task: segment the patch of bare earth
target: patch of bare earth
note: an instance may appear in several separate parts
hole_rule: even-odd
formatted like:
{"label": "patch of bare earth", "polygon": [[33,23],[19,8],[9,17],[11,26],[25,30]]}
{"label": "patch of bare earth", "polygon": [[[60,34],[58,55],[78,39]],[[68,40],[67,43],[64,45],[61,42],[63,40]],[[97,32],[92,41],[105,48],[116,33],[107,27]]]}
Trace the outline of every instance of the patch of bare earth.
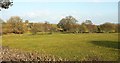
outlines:
{"label": "patch of bare earth", "polygon": [[41,54],[37,52],[24,52],[17,49],[12,49],[8,47],[2,47],[1,51],[2,50],[1,52],[0,50],[0,59],[3,61],[67,61],[64,59],[58,58],[54,56],[47,55]]}

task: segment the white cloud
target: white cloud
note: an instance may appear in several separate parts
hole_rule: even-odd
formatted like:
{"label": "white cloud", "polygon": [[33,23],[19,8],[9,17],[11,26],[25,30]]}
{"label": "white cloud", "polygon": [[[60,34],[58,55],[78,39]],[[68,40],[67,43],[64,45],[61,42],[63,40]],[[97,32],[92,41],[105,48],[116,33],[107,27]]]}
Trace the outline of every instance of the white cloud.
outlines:
{"label": "white cloud", "polygon": [[45,16],[49,16],[51,14],[50,11],[46,10],[34,10],[36,11],[32,11],[25,13],[24,12],[22,16],[25,17],[27,16],[31,18],[39,17],[43,17],[44,19]]}
{"label": "white cloud", "polygon": [[24,15],[21,15],[22,18],[26,20],[27,19],[31,21],[42,22],[50,20],[49,21],[49,22],[56,23],[63,18],[67,16],[71,15],[75,17],[79,17],[77,16],[81,14],[79,12],[74,10],[68,11],[59,11],[45,10],[36,10],[34,11],[30,11],[26,13],[21,13]]}

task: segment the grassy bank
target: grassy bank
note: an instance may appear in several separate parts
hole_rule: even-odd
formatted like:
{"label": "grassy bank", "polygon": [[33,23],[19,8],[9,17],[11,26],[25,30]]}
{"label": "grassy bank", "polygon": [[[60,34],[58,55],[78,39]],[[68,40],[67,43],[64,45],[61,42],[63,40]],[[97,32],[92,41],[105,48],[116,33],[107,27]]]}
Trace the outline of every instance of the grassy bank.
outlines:
{"label": "grassy bank", "polygon": [[15,48],[20,49],[24,51],[39,51],[40,53],[44,53],[53,55],[64,58],[71,60],[88,60],[92,59],[107,60],[118,60],[118,50],[120,50],[118,47],[118,34],[116,33],[97,33],[99,34],[93,33],[94,34],[87,33],[89,34],[56,34],[42,35],[38,35],[24,34],[14,35],[16,34],[3,35],[2,41],[2,45],[4,46],[8,46],[12,48]]}

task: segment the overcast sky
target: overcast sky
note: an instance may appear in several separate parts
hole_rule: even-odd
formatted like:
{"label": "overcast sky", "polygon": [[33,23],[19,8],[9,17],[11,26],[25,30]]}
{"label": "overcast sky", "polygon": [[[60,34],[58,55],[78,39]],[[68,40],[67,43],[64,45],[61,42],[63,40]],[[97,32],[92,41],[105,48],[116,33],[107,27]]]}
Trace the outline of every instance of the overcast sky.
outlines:
{"label": "overcast sky", "polygon": [[118,21],[118,0],[13,0],[14,4],[14,5],[7,10],[3,10],[0,12],[0,16],[3,20],[7,20],[12,16],[19,16],[24,20],[29,20],[31,22],[42,22],[47,21],[51,23],[57,23],[63,18],[70,15],[74,17],[80,22],[77,23],[80,23],[86,20],[90,20],[95,24],[101,24],[107,22],[117,23]]}

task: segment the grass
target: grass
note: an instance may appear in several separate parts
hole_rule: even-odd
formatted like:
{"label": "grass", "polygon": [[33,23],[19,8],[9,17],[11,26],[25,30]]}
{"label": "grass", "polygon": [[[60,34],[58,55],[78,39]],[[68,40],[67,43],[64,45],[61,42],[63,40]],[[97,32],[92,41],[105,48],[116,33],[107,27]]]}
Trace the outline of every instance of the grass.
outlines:
{"label": "grass", "polygon": [[57,34],[45,35],[32,35],[28,34],[14,35],[16,34],[3,35],[2,41],[2,45],[4,46],[8,46],[12,48],[15,48],[20,49],[24,51],[39,51],[41,53],[49,54],[59,57],[65,58],[71,60],[82,60],[95,59],[99,59],[104,61],[108,61],[110,60],[115,61],[113,60],[118,60],[118,51],[120,51],[120,48],[118,48],[118,34],[116,33],[100,33],[96,34],[96,33],[91,34],[93,33],[85,34],[62,34],[58,33],[60,34],[55,33]]}

